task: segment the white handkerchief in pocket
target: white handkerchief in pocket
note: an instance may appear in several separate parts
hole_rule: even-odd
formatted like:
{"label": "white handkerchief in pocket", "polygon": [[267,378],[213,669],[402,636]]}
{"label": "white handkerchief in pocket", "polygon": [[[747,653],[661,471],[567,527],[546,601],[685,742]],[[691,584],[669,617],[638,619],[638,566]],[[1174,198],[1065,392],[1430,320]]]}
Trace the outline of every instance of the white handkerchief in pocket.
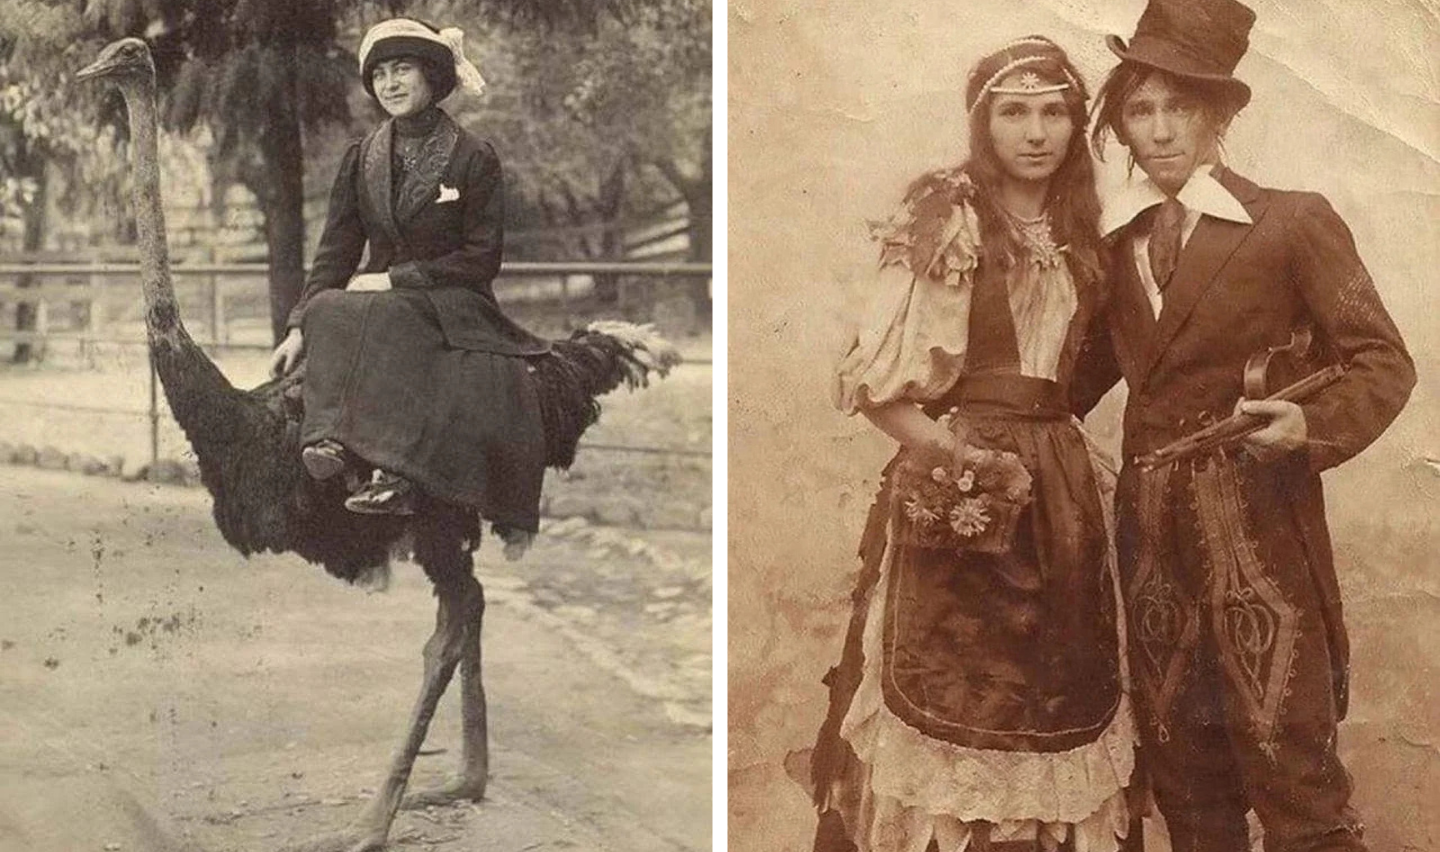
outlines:
{"label": "white handkerchief in pocket", "polygon": [[442,183],[439,188],[439,195],[435,202],[438,204],[458,200],[460,196],[457,188],[447,186]]}

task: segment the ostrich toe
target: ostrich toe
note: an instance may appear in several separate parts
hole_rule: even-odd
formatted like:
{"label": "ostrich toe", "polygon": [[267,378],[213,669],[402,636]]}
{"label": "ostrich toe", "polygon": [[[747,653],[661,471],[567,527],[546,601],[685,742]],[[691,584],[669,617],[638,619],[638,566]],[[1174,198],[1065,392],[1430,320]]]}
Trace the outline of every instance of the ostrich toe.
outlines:
{"label": "ostrich toe", "polygon": [[483,779],[477,782],[462,778],[456,778],[440,786],[415,791],[404,796],[400,808],[406,810],[413,810],[436,806],[442,806],[462,801],[481,801],[484,797],[486,785]]}

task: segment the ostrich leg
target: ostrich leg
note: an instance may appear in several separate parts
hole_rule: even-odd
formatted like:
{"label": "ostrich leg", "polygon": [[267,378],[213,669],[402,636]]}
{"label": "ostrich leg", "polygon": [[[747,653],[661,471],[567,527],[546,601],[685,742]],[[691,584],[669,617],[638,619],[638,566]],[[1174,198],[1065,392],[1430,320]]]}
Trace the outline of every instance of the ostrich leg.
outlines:
{"label": "ostrich leg", "polygon": [[481,635],[485,605],[483,587],[472,575],[466,575],[461,583],[466,588],[467,600],[474,600],[473,616],[463,641],[463,650],[459,665],[462,700],[462,753],[458,776],[440,787],[415,792],[406,796],[402,803],[402,808],[411,809],[446,804],[461,800],[481,800],[484,796],[488,778],[488,743],[486,701],[482,680]]}
{"label": "ostrich leg", "polygon": [[[388,772],[378,792],[362,814],[347,829],[288,848],[286,852],[374,852],[383,848],[417,756],[438,703],[461,660],[468,655],[468,645],[476,646],[476,671],[474,679],[478,685],[478,637],[483,600],[479,583],[467,574],[460,577],[450,575],[436,581],[438,604],[436,629],[423,649],[424,673],[421,691],[411,716],[407,735],[394,755]],[[479,727],[484,734],[483,694]],[[470,717],[467,713],[467,747]],[[483,765],[484,753],[482,748],[480,759]]]}

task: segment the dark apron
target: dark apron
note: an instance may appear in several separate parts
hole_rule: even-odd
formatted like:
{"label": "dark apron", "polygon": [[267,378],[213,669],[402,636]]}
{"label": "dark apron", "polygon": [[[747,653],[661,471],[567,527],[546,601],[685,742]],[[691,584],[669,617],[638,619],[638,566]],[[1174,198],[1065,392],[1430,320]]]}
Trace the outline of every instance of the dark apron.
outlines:
{"label": "dark apron", "polygon": [[[1062,384],[1019,374],[1019,353],[1003,275],[978,275],[971,310],[965,374],[945,396],[924,407],[932,418],[952,409],[968,423],[971,444],[1017,453],[1033,476],[1033,502],[1023,511],[1012,550],[1005,555],[894,545],[886,596],[881,687],[887,709],[908,725],[933,738],[968,748],[1039,752],[1067,751],[1096,740],[1111,722],[1121,699],[1114,586],[1108,563],[1104,520],[1086,441],[1071,421]],[[899,510],[892,499],[892,459],[872,507],[860,547],[863,568],[852,599],[854,608],[840,663],[825,676],[832,700],[810,761],[817,803],[823,806],[835,780],[854,769],[855,756],[839,732],[864,670],[863,632],[887,547],[887,526]]]}

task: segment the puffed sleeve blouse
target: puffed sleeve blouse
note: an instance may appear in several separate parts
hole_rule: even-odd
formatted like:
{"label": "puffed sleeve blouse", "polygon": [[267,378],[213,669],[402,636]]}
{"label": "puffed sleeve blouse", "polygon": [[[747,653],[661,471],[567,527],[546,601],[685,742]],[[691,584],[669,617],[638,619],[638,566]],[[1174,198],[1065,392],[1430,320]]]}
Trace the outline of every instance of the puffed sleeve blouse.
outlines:
{"label": "puffed sleeve blouse", "polygon": [[[836,367],[833,396],[836,406],[848,414],[898,401],[925,402],[941,397],[964,372],[971,299],[981,255],[979,223],[969,199],[975,190],[967,175],[956,169],[931,173],[917,182],[896,214],[872,230],[882,250],[874,288],[856,334]],[[1022,374],[1055,379],[1068,327],[1077,307],[1076,290],[1066,263],[1032,256],[1015,265],[1007,276],[1010,306],[1017,333]]]}

